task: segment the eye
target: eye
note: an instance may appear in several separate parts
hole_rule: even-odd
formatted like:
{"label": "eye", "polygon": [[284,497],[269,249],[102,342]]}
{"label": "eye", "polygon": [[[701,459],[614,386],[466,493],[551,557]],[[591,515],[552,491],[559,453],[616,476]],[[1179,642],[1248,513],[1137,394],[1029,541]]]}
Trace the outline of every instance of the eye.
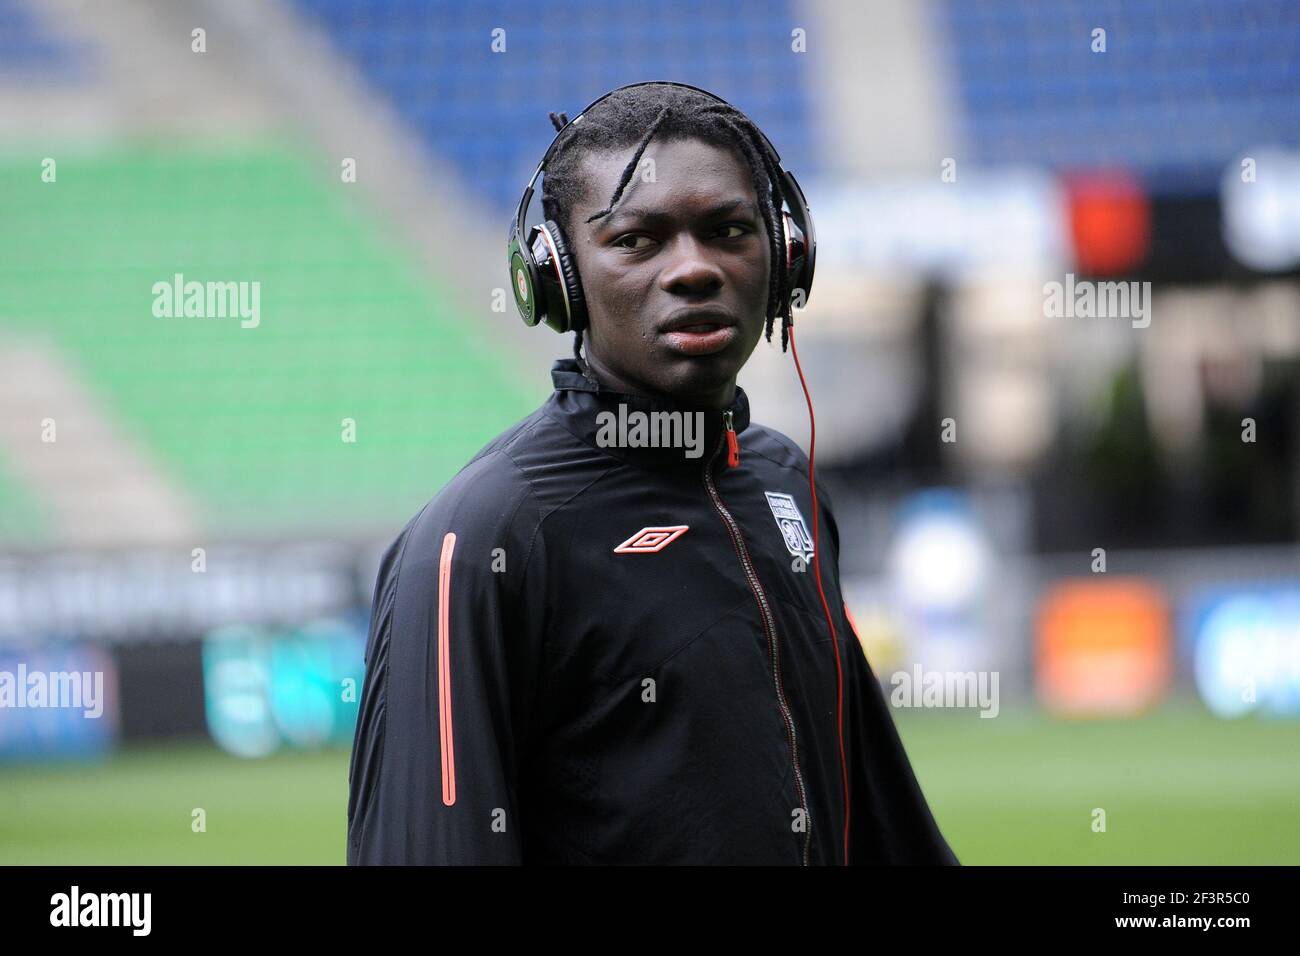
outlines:
{"label": "eye", "polygon": [[749,233],[751,230],[746,226],[734,223],[723,226],[720,231],[733,230],[737,230],[736,235],[731,235],[723,236],[723,238],[738,238]]}
{"label": "eye", "polygon": [[637,246],[635,245],[629,245],[629,240],[634,243],[639,240],[645,240],[647,244],[651,241],[650,237],[643,234],[628,234],[616,239],[614,245],[635,251],[639,251],[648,247],[644,245]]}

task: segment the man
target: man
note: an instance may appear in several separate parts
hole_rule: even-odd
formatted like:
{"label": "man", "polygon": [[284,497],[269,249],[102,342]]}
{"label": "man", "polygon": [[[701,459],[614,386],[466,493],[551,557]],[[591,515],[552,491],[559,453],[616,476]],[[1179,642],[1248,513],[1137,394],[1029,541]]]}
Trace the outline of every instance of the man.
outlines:
{"label": "man", "polygon": [[704,92],[673,84],[640,84],[610,93],[574,121],[552,116],[560,133],[544,161],[546,225],[525,240],[551,271],[547,302],[512,244],[512,276],[524,318],[575,331],[574,357],[554,363],[554,393],[541,408],[488,444],[405,528],[383,557],[374,597],[361,705],[350,771],[348,863],[738,863],[779,864],[956,863],[930,814],[843,604],[838,582],[838,532],[824,491],[818,488],[821,556],[813,551],[808,459],[788,437],[754,423],[736,375],[779,313],[785,345],[796,279],[782,172],[764,138],[743,114]]}

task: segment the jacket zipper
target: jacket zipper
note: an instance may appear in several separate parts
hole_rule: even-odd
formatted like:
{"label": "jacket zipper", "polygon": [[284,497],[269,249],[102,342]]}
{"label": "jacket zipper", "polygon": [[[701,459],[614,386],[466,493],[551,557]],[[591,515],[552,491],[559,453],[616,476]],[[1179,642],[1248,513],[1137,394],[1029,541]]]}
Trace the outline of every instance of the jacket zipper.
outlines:
{"label": "jacket zipper", "polygon": [[726,438],[728,446],[728,467],[736,467],[739,463],[739,446],[737,437],[734,431],[733,422],[733,413],[730,409],[724,412],[724,422],[726,430]]}
{"label": "jacket zipper", "polygon": [[[798,758],[797,741],[794,723],[784,692],[780,668],[775,623],[766,598],[737,523],[722,501],[712,477],[712,465],[722,447],[724,436],[720,436],[718,443],[704,469],[704,484],[713,504],[727,527],[749,583],[758,601],[769,651],[778,705],[787,733],[797,793],[804,813],[805,832],[801,865],[809,866],[810,840],[812,823]],[[723,412],[729,467],[735,467],[739,460],[739,448],[733,425],[733,412],[728,410]]]}

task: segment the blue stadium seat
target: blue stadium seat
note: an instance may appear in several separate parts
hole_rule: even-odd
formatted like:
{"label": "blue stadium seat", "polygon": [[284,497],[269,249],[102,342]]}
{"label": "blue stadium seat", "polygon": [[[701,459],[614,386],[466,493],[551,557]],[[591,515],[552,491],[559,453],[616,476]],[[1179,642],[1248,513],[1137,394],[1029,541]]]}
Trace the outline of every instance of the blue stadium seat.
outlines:
{"label": "blue stadium seat", "polygon": [[[1183,0],[1175,5],[1148,0],[1026,2],[1022,0],[987,0],[978,4],[945,0],[934,7],[955,63],[964,132],[975,153],[970,159],[984,163],[1035,163],[1055,167],[1119,166],[1141,174],[1154,194],[1203,194],[1216,192],[1223,169],[1246,149],[1264,144],[1300,146],[1300,5],[1291,0],[1244,3],[1230,0]],[[1091,33],[1096,26],[1106,29],[1106,53],[1091,52]]]}
{"label": "blue stadium seat", "polygon": [[[685,0],[664,0],[651,6],[623,5],[598,7],[578,0],[555,0],[542,8],[501,13],[440,0],[294,0],[299,8],[325,26],[339,50],[356,64],[375,89],[389,97],[431,150],[454,165],[482,199],[502,212],[503,231],[510,210],[554,132],[546,114],[551,111],[576,112],[602,92],[627,83],[651,79],[670,79],[702,86],[734,102],[768,133],[788,164],[807,177],[816,171],[805,60],[790,51],[790,31],[801,22],[794,5],[786,0],[723,0],[705,5]],[[490,51],[493,29],[506,30],[507,53]]]}
{"label": "blue stadium seat", "polygon": [[17,76],[38,77],[42,80],[82,81],[91,75],[97,65],[92,50],[83,45],[68,42],[52,34],[36,14],[37,9],[22,0],[0,0],[0,81]]}

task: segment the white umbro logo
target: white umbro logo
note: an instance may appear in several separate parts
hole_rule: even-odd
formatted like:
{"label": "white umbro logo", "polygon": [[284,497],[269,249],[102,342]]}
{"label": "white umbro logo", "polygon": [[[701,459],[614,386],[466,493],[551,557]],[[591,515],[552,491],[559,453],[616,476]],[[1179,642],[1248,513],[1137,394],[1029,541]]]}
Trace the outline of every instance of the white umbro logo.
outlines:
{"label": "white umbro logo", "polygon": [[687,531],[689,526],[654,526],[646,527],[637,532],[615,548],[614,553],[626,554],[635,553],[654,553],[660,551]]}

